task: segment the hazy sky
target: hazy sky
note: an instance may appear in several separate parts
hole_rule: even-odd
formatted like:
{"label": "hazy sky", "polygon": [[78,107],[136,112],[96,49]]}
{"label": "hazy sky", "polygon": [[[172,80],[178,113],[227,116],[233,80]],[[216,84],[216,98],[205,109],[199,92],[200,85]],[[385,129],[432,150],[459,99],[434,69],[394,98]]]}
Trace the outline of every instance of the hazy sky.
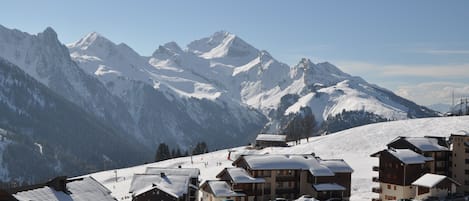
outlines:
{"label": "hazy sky", "polygon": [[48,26],[55,29],[63,43],[73,42],[90,32],[95,31],[117,43],[124,42],[143,55],[149,55],[160,45],[173,40],[183,47],[193,40],[208,36],[217,31],[224,30],[234,33],[257,48],[267,50],[277,59],[291,65],[296,63],[303,57],[311,58],[314,62],[329,61],[350,74],[362,77],[368,81],[392,90],[398,94],[425,105],[440,102],[450,104],[453,89],[457,97],[469,95],[469,1],[407,1],[382,1],[378,0],[362,1],[294,1],[248,0],[226,1],[219,0],[169,1],[141,0],[137,1],[95,0],[78,1],[64,0],[44,1],[3,0],[0,7],[0,24],[9,28],[15,28],[34,34],[42,31]]}

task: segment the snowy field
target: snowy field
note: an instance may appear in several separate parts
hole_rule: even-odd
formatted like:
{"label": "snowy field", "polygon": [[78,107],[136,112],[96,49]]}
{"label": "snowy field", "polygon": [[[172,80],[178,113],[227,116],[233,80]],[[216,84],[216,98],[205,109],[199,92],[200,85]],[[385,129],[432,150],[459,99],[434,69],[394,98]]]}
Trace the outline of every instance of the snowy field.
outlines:
{"label": "snowy field", "polygon": [[310,154],[314,152],[317,156],[326,159],[344,159],[354,170],[352,177],[352,193],[351,200],[354,201],[368,200],[379,195],[371,192],[371,188],[378,183],[372,183],[371,177],[378,174],[372,171],[372,166],[378,164],[377,159],[369,157],[369,155],[385,148],[387,143],[399,136],[404,136],[419,137],[427,135],[436,136],[448,136],[452,133],[460,133],[461,130],[469,131],[469,117],[443,117],[439,118],[431,118],[397,121],[373,124],[347,130],[325,136],[311,137],[307,143],[305,139],[299,144],[284,148],[266,148],[262,150],[251,150],[244,147],[232,148],[232,160],[228,160],[228,150],[221,150],[201,155],[193,156],[191,161],[191,157],[186,157],[173,159],[129,168],[106,171],[90,174],[97,180],[107,187],[118,200],[131,200],[131,196],[128,192],[133,174],[145,172],[146,167],[178,167],[179,165],[185,168],[193,167],[199,168],[201,172],[200,179],[203,181],[209,179],[215,179],[215,176],[225,167],[230,167],[233,159],[239,155],[244,154],[263,154],[267,153],[290,154]]}

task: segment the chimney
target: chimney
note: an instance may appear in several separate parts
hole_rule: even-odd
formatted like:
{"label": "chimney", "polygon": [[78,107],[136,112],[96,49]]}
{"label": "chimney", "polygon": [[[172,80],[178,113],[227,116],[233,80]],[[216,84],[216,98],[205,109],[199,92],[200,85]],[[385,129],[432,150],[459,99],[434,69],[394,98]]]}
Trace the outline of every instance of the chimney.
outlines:
{"label": "chimney", "polygon": [[180,166],[179,164],[178,168],[182,168],[181,164]]}
{"label": "chimney", "polygon": [[160,175],[161,177],[165,177],[166,176],[164,172],[161,172]]}
{"label": "chimney", "polygon": [[61,191],[67,193],[66,182],[67,184],[67,177],[65,176],[59,176],[49,181],[46,185],[52,188],[56,191]]}

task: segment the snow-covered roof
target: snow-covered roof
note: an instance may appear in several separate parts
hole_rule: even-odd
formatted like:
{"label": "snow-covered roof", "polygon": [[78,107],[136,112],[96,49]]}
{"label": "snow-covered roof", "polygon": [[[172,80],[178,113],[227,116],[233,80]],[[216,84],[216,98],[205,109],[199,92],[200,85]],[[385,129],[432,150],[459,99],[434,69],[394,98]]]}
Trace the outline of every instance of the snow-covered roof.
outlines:
{"label": "snow-covered roof", "polygon": [[468,136],[469,136],[469,132],[465,130],[460,130],[452,134],[453,135]]}
{"label": "snow-covered roof", "polygon": [[131,193],[134,195],[138,195],[152,189],[157,188],[164,191],[169,194],[175,197],[180,197],[184,194],[186,194],[188,189],[189,183],[189,177],[186,175],[166,175],[162,177],[160,174],[135,174],[132,179],[131,184],[129,191]]}
{"label": "snow-covered roof", "polygon": [[273,141],[282,142],[286,142],[286,135],[270,134],[260,134],[256,137],[256,141]]}
{"label": "snow-covered roof", "polygon": [[227,173],[229,174],[232,179],[234,183],[240,184],[241,183],[265,183],[265,179],[261,178],[255,178],[248,174],[248,173],[245,169],[241,168],[226,168]]}
{"label": "snow-covered roof", "polygon": [[304,195],[295,200],[293,201],[320,201],[310,195]]}
{"label": "snow-covered roof", "polygon": [[338,184],[334,183],[324,183],[322,184],[314,184],[313,187],[316,191],[342,191],[346,190],[346,188]]}
{"label": "snow-covered roof", "polygon": [[407,164],[421,164],[434,159],[430,157],[425,157],[411,150],[407,149],[388,149],[385,151],[387,151],[404,163]]}
{"label": "snow-covered roof", "polygon": [[104,187],[99,183],[90,177],[85,177],[85,178],[69,182],[66,184],[67,190],[71,193],[69,194],[61,191],[57,191],[50,187],[46,186],[39,188],[31,190],[19,192],[12,195],[17,199],[21,201],[39,200],[42,201],[87,201],[91,200],[100,201],[115,201],[115,199],[110,195],[110,191]]}
{"label": "snow-covered roof", "polygon": [[172,168],[152,167],[147,167],[145,173],[148,174],[159,174],[163,173],[166,175],[185,175],[190,177],[191,178],[196,178],[199,176],[200,172],[201,171],[197,168]]}
{"label": "snow-covered roof", "polygon": [[243,156],[244,160],[248,163],[249,167],[254,170],[287,170],[291,169],[298,170],[309,170],[312,175],[317,176],[335,176],[334,172],[326,166],[320,163],[317,158],[313,156],[308,154],[302,155],[273,155],[268,154],[264,155],[249,155]]}
{"label": "snow-covered roof", "polygon": [[442,146],[438,144],[438,140],[436,138],[424,137],[405,137],[406,142],[407,141],[419,149],[423,151],[448,151],[450,150],[446,147]]}
{"label": "snow-covered roof", "polygon": [[421,186],[425,187],[432,188],[434,187],[447,178],[454,183],[458,184],[459,185],[457,182],[452,179],[448,177],[443,175],[440,175],[428,173],[415,180],[412,184],[413,185]]}
{"label": "snow-covered roof", "polygon": [[220,181],[210,180],[211,181],[207,181],[207,183],[210,187],[215,197],[237,197],[246,196],[244,195],[246,194],[233,191],[228,183],[224,181]]}
{"label": "snow-covered roof", "polygon": [[325,159],[320,159],[320,164],[324,165],[334,172],[335,173],[352,173],[353,171],[353,169],[342,159],[331,159],[323,160]]}

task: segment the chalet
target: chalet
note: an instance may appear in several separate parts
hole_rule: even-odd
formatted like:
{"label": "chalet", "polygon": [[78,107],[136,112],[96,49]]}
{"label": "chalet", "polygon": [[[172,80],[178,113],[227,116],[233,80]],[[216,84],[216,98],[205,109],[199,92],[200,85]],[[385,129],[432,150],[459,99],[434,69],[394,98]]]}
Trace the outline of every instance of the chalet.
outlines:
{"label": "chalet", "polygon": [[163,172],[159,174],[135,174],[132,179],[131,184],[129,191],[132,195],[132,201],[145,201],[150,200],[173,201],[185,201],[189,200],[189,196],[190,188],[197,188],[190,184],[190,178],[186,175],[167,175]]}
{"label": "chalet", "polygon": [[469,195],[469,132],[464,131],[460,131],[455,134],[451,134],[450,139],[452,146],[452,168],[451,166],[452,174],[452,178],[461,184],[457,189],[458,193],[466,195]]}
{"label": "chalet", "polygon": [[456,192],[456,186],[460,185],[459,183],[452,179],[446,176],[427,173],[413,182],[412,184],[416,190],[415,199],[420,200],[424,200],[432,198],[436,200],[444,200],[447,196]]}
{"label": "chalet", "polygon": [[196,201],[198,196],[198,192],[199,180],[200,170],[197,168],[173,168],[151,167],[147,167],[145,173],[145,174],[162,175],[160,174],[170,175],[174,175],[187,176],[189,180],[189,184],[192,188],[189,188],[188,197],[188,201]]}
{"label": "chalet", "polygon": [[373,170],[378,171],[380,177],[374,177],[372,181],[379,182],[379,188],[373,188],[372,191],[380,194],[378,201],[379,200],[389,200],[410,199],[415,196],[415,189],[411,183],[429,171],[428,165],[434,158],[424,156],[409,149],[395,149],[391,148],[380,151],[371,155],[371,157],[379,157],[379,167],[374,167]]}
{"label": "chalet", "polygon": [[111,192],[91,177],[86,177],[75,179],[67,180],[66,177],[58,177],[50,181],[42,184],[21,187],[0,192],[0,200],[5,201],[16,201],[45,200],[51,201],[68,200],[72,201],[75,200],[89,200],[112,201],[116,201],[116,199],[111,196]]}
{"label": "chalet", "polygon": [[429,169],[429,173],[451,176],[449,173],[450,161],[451,150],[449,149],[449,145],[447,141],[444,137],[424,136],[426,137],[399,137],[387,144],[388,148],[401,149],[409,149],[413,151],[426,157],[432,157],[433,161],[428,164]]}
{"label": "chalet", "polygon": [[256,138],[256,144],[255,142],[256,147],[260,148],[271,147],[285,147],[287,146],[286,139],[286,135],[268,134],[259,134]]}
{"label": "chalet", "polygon": [[200,188],[202,192],[202,196],[201,201],[229,201],[227,200],[236,201],[248,201],[246,198],[245,200],[246,194],[239,192],[234,191],[232,188],[226,181],[208,180],[203,183]]}
{"label": "chalet", "polygon": [[250,175],[245,169],[241,168],[236,168],[226,168],[221,171],[216,177],[222,181],[224,181],[229,184],[234,191],[239,192],[245,195],[244,200],[248,201],[256,199],[257,196],[261,200],[263,200],[264,192],[263,192],[266,181],[264,178],[255,178]]}
{"label": "chalet", "polygon": [[[352,170],[349,165],[342,160],[323,160],[308,153],[303,155],[247,155],[239,157],[233,164],[236,167],[244,169],[249,178],[259,181],[260,177],[265,180],[265,184],[249,185],[235,185],[242,192],[251,192],[255,193],[255,200],[270,200],[281,197],[292,200],[306,194],[315,196],[323,200],[331,198],[338,198],[348,200],[350,193],[350,183]],[[222,173],[219,175],[221,179],[225,178]],[[259,190],[259,186],[264,187]],[[259,198],[259,193],[263,194]],[[251,197],[248,193],[247,197]]]}

